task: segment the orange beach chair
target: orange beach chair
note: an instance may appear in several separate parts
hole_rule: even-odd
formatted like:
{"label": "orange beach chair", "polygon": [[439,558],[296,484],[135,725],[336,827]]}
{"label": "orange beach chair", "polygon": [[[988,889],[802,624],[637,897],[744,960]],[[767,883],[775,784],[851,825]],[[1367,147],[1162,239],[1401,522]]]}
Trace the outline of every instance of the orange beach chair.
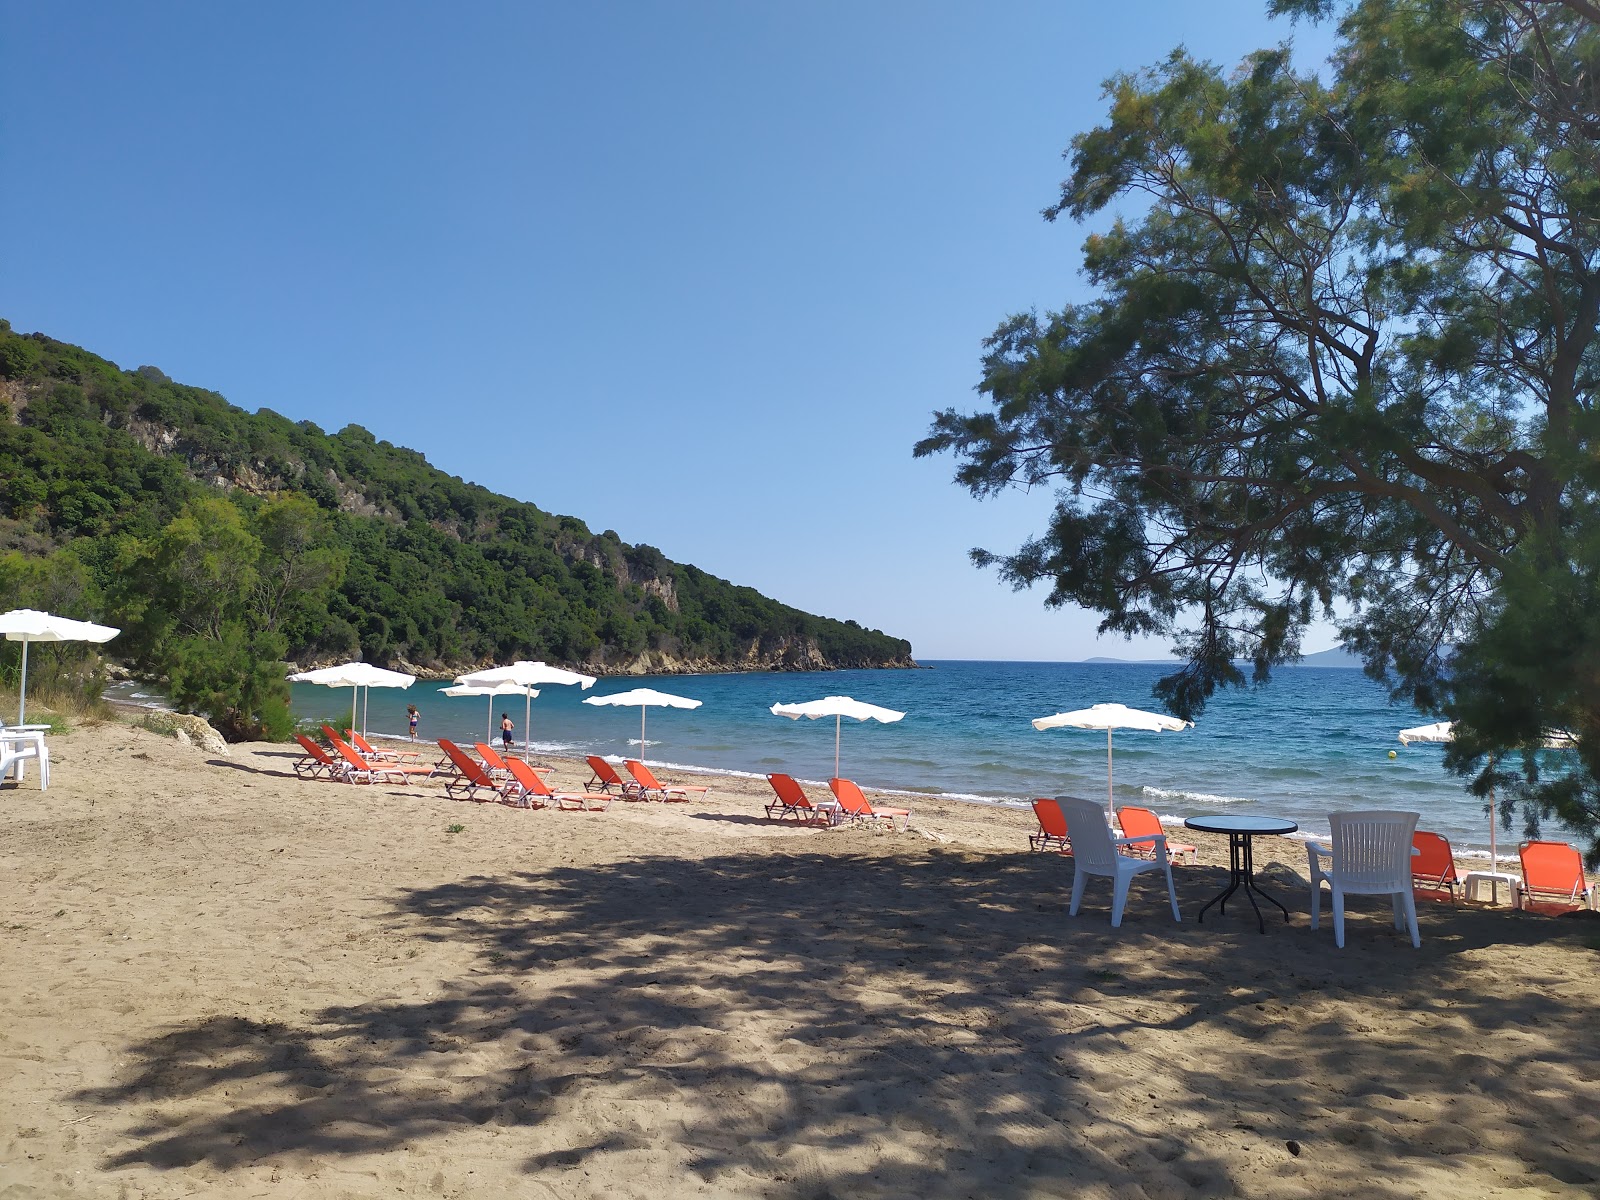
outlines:
{"label": "orange beach chair", "polygon": [[604,811],[612,801],[609,795],[598,796],[587,792],[554,792],[530,765],[520,759],[513,758],[506,761],[514,781],[520,788],[520,793],[512,799],[530,805],[536,799],[541,806],[547,806],[553,802],[559,810],[591,811],[591,800],[597,805],[596,811]]}
{"label": "orange beach chair", "polygon": [[1564,911],[1591,907],[1581,855],[1574,847],[1562,842],[1531,841],[1518,848],[1524,877],[1518,891],[1526,909],[1530,903],[1545,907],[1558,907]]}
{"label": "orange beach chair", "polygon": [[357,730],[346,730],[346,738],[367,760],[400,761],[416,761],[420,755],[414,751],[399,751],[374,748]]}
{"label": "orange beach chair", "polygon": [[[1150,809],[1133,806],[1126,806],[1116,810],[1124,838],[1144,838],[1156,835],[1167,836],[1158,816]],[[1180,861],[1183,854],[1189,854],[1191,865],[1197,861],[1197,848],[1192,845],[1174,843],[1169,838],[1166,842],[1166,849],[1175,861]],[[1145,857],[1156,857],[1155,842],[1148,842],[1127,847],[1120,852]]]}
{"label": "orange beach chair", "polygon": [[1063,854],[1071,855],[1071,844],[1064,815],[1057,801],[1052,798],[1036,798],[1031,802],[1039,825],[1039,831],[1029,835],[1030,848],[1037,853],[1053,849]]}
{"label": "orange beach chair", "polygon": [[707,786],[689,785],[663,785],[643,763],[637,760],[625,760],[625,768],[635,781],[637,790],[631,798],[646,800],[654,798],[664,801],[688,801],[690,793],[699,793],[702,799],[712,790]]}
{"label": "orange beach chair", "polygon": [[479,791],[489,791],[499,800],[520,793],[520,786],[510,781],[498,781],[493,778],[483,764],[474,759],[453,742],[439,738],[439,744],[454,769],[454,775],[445,775],[442,779],[447,795],[454,799],[477,800]]}
{"label": "orange beach chair", "polygon": [[776,773],[766,776],[775,793],[776,799],[765,806],[765,810],[770,819],[781,820],[793,818],[797,823],[831,825],[838,810],[836,803],[822,806],[813,805],[796,780],[787,774]]}
{"label": "orange beach chair", "polygon": [[[841,778],[834,778],[829,780],[829,786],[845,815],[853,822],[871,821],[874,828],[879,828],[879,822],[888,821],[891,831],[900,832],[908,829],[913,810],[902,808],[888,808],[874,809],[857,784],[850,780]],[[896,819],[903,820],[904,824],[897,828],[895,824]]]}
{"label": "orange beach chair", "polygon": [[302,778],[317,778],[323,776],[333,779],[347,780],[347,769],[344,763],[330,756],[326,750],[304,734],[296,733],[294,737],[305,753],[291,764],[296,774]]}
{"label": "orange beach chair", "polygon": [[474,747],[484,765],[491,775],[504,779],[510,777],[510,772],[505,760],[493,747],[486,743],[475,743]]}
{"label": "orange beach chair", "polygon": [[1454,857],[1448,841],[1437,833],[1418,830],[1413,835],[1412,881],[1414,890],[1444,891],[1453,904],[1456,898],[1455,891],[1462,884],[1458,877]]}
{"label": "orange beach chair", "polygon": [[351,781],[373,783],[380,781],[394,783],[404,783],[416,778],[430,778],[434,773],[434,767],[417,764],[371,762],[362,756],[346,742],[330,731],[330,737],[334,748],[349,766]]}
{"label": "orange beach chair", "polygon": [[601,756],[587,756],[586,761],[592,772],[592,778],[584,786],[586,791],[596,791],[610,794],[614,787],[618,794],[626,795],[636,787],[622,779],[612,764]]}

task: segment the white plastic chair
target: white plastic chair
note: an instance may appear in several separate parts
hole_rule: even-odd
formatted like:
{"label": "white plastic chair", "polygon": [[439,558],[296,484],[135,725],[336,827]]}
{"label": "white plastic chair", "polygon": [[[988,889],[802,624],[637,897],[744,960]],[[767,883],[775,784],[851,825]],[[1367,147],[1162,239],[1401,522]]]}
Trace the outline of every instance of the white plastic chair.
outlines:
{"label": "white plastic chair", "polygon": [[0,726],[0,754],[4,754],[4,767],[0,769],[0,780],[12,772],[19,783],[25,778],[25,767],[28,760],[37,760],[40,768],[40,790],[47,790],[49,783],[49,755],[44,736],[45,726]]}
{"label": "white plastic chair", "polygon": [[[1391,895],[1395,929],[1408,929],[1414,947],[1420,947],[1412,874],[1413,835],[1420,814],[1396,811],[1355,811],[1329,814],[1332,849],[1311,841],[1307,843],[1312,892],[1311,929],[1320,928],[1321,885],[1325,881],[1330,886],[1336,947],[1345,947],[1344,899],[1347,894]],[[1324,870],[1320,860],[1331,858],[1331,867]]]}
{"label": "white plastic chair", "polygon": [[[1165,835],[1146,835],[1128,838],[1113,838],[1103,809],[1098,802],[1074,797],[1056,797],[1065,818],[1073,852],[1074,876],[1069,915],[1078,914],[1088,877],[1093,875],[1111,878],[1113,882],[1112,928],[1120,927],[1131,878],[1142,872],[1159,869],[1164,871],[1174,919],[1181,923],[1181,915],[1176,899]],[[1120,854],[1117,847],[1153,843],[1156,856],[1151,859]]]}

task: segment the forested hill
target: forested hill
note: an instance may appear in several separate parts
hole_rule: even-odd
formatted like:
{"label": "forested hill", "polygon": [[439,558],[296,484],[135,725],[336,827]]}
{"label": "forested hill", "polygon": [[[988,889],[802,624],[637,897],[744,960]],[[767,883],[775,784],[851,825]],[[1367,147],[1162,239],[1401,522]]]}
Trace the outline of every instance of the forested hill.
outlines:
{"label": "forested hill", "polygon": [[447,671],[492,661],[537,657],[601,673],[734,669],[815,669],[911,665],[909,642],[849,622],[813,616],[604,532],[448,476],[413,451],[391,445],[353,424],[333,434],[267,410],[249,414],[212,392],[175,383],[151,366],[128,372],[84,350],[37,334],[19,335],[0,320],[0,548],[17,577],[20,560],[68,554],[74,563],[37,587],[88,586],[106,618],[159,625],[128,572],[168,572],[157,583],[171,591],[161,629],[220,630],[227,618],[193,611],[195,573],[219,572],[217,554],[241,553],[254,591],[241,602],[245,629],[258,627],[267,603],[290,660],[302,664],[363,657],[372,662]]}

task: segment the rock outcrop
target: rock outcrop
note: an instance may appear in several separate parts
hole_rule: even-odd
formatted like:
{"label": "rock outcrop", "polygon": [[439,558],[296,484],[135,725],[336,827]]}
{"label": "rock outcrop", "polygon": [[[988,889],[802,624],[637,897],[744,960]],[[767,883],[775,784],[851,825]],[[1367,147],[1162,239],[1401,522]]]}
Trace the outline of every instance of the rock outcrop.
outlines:
{"label": "rock outcrop", "polygon": [[217,731],[200,716],[157,710],[146,714],[137,724],[152,732],[176,738],[180,741],[197,746],[209,753],[226,755],[230,753],[227,743]]}

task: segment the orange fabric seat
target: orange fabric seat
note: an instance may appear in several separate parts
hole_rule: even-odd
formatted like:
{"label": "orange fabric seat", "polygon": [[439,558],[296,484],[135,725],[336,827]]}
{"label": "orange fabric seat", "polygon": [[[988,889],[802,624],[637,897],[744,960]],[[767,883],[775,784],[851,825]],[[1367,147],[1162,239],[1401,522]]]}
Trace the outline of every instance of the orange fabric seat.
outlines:
{"label": "orange fabric seat", "polygon": [[491,775],[497,775],[502,778],[508,778],[510,774],[509,768],[499,752],[487,743],[475,743],[474,747],[484,765]]}
{"label": "orange fabric seat", "polygon": [[[1156,835],[1167,836],[1158,816],[1150,809],[1133,806],[1126,806],[1116,810],[1124,838],[1142,838]],[[1181,860],[1181,855],[1188,854],[1192,865],[1197,859],[1197,848],[1192,845],[1176,843],[1168,840],[1166,846],[1168,853]],[[1134,854],[1142,857],[1155,857],[1154,843],[1127,847],[1122,853]]]}
{"label": "orange fabric seat", "polygon": [[414,751],[397,751],[374,748],[357,730],[346,730],[346,739],[368,760],[416,761],[420,755]]}
{"label": "orange fabric seat", "polygon": [[811,802],[795,779],[786,774],[774,773],[766,776],[775,793],[776,799],[764,807],[769,817],[780,821],[791,818],[801,824],[832,825],[835,806],[831,805],[820,807]]}
{"label": "orange fabric seat", "polygon": [[1575,848],[1564,842],[1531,841],[1518,848],[1524,877],[1518,891],[1526,909],[1530,904],[1567,911],[1591,906],[1581,855]]}
{"label": "orange fabric seat", "polygon": [[438,745],[445,753],[455,772],[454,777],[445,777],[443,781],[446,792],[451,798],[477,799],[477,792],[486,790],[494,794],[496,798],[501,799],[518,790],[518,785],[495,780],[483,764],[474,759],[454,743],[445,739],[439,739]]}
{"label": "orange fabric seat", "polygon": [[635,781],[637,790],[631,798],[647,800],[657,798],[663,801],[687,801],[690,793],[699,793],[702,798],[709,793],[710,787],[694,785],[665,785],[659,782],[647,766],[637,760],[625,760],[625,768]]}
{"label": "orange fabric seat", "polygon": [[626,795],[633,790],[635,786],[622,779],[612,764],[601,756],[587,756],[585,761],[591,767],[592,777],[584,786],[585,790],[610,793],[614,787],[618,794]]}
{"label": "orange fabric seat", "polygon": [[334,748],[350,767],[349,779],[353,782],[375,783],[381,779],[387,782],[404,783],[417,777],[428,778],[435,774],[432,766],[377,762],[371,762],[358,753],[354,748],[329,730],[330,740]]}
{"label": "orange fabric seat", "polygon": [[1460,885],[1453,853],[1447,839],[1437,833],[1418,830],[1413,833],[1414,854],[1412,860],[1413,889],[1443,890],[1454,903],[1456,888]]}
{"label": "orange fabric seat", "polygon": [[[908,828],[912,810],[908,808],[886,808],[874,809],[857,784],[849,779],[834,778],[829,780],[829,786],[845,815],[853,822],[871,821],[876,829],[879,822],[888,821],[892,831],[901,832]],[[896,828],[895,819],[902,819],[904,824]]]}
{"label": "orange fabric seat", "polygon": [[1041,852],[1053,849],[1063,854],[1070,855],[1072,851],[1065,818],[1058,802],[1052,798],[1037,798],[1032,801],[1033,810],[1039,823],[1038,832],[1029,835],[1030,848],[1034,851]]}
{"label": "orange fabric seat", "polygon": [[558,809],[590,810],[591,801],[598,803],[598,812],[610,806],[611,796],[599,796],[586,792],[554,792],[529,764],[520,759],[512,758],[506,761],[513,781],[520,791],[507,797],[512,801],[528,804],[535,798],[544,806],[553,802]]}
{"label": "orange fabric seat", "polygon": [[324,775],[329,778],[348,781],[348,770],[344,763],[332,757],[326,750],[304,734],[296,733],[294,737],[305,753],[292,764],[296,774],[303,778],[316,778]]}

